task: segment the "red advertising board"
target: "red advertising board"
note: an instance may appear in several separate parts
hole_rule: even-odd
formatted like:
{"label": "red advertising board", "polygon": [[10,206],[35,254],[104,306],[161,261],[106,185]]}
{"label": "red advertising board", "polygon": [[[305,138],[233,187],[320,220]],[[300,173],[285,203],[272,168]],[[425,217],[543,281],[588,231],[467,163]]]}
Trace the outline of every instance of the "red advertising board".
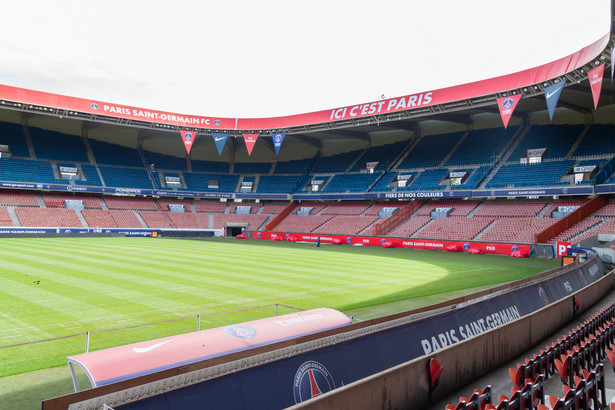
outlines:
{"label": "red advertising board", "polygon": [[560,259],[567,253],[567,249],[571,246],[571,242],[558,242],[560,241],[556,242],[556,256],[559,260]]}
{"label": "red advertising board", "polygon": [[519,250],[530,255],[530,245],[478,242],[449,241],[437,240],[429,240],[405,238],[391,238],[377,237],[333,235],[302,234],[275,232],[266,232],[258,231],[253,233],[252,237],[255,239],[262,239],[275,240],[279,238],[284,240],[291,236],[296,237],[298,241],[307,242],[332,244],[335,240],[341,240],[342,244],[370,246],[382,246],[385,241],[393,243],[394,247],[432,250],[437,249],[442,250],[446,250],[448,246],[455,245],[459,246],[464,252],[468,252],[471,248],[481,250],[485,253],[509,255],[512,251]]}

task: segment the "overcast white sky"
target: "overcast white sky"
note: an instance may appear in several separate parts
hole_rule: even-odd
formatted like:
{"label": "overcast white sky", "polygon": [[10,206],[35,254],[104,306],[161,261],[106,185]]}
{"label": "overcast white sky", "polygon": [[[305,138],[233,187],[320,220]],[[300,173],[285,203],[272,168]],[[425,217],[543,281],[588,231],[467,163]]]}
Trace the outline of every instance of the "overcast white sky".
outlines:
{"label": "overcast white sky", "polygon": [[555,60],[588,45],[608,32],[610,20],[610,0],[586,0],[582,3],[570,0],[339,0],[294,1],[290,0],[173,0],[19,0],[2,4],[0,47],[0,83],[25,88],[145,108],[189,114],[226,117],[269,117],[314,111],[376,100],[382,95],[394,97],[507,74]]}

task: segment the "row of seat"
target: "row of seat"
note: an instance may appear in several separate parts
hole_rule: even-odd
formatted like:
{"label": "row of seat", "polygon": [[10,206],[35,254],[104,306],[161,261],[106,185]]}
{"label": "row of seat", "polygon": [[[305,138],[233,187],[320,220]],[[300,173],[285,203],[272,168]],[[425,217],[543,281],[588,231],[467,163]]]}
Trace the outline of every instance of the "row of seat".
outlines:
{"label": "row of seat", "polygon": [[[457,405],[447,405],[446,410],[466,409],[485,410],[500,409],[533,409],[546,410],[550,408],[545,405],[544,383],[551,376],[558,374],[563,384],[563,397],[552,396],[548,398],[551,409],[603,409],[607,407],[603,360],[608,357],[615,370],[615,353],[612,349],[615,336],[615,303],[603,308],[567,334],[522,363],[518,363],[516,368],[509,368],[509,374],[513,384],[510,397],[499,395],[497,404],[492,404],[491,385],[482,390],[475,390],[470,397],[460,397]],[[578,309],[578,300],[574,297],[574,308]]]}

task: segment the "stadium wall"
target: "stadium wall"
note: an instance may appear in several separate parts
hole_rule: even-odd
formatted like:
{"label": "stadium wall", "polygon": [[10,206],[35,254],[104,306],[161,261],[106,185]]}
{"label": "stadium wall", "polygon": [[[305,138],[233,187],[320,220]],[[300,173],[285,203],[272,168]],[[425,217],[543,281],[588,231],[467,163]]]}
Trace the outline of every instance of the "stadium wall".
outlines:
{"label": "stadium wall", "polygon": [[[439,351],[435,355],[424,356],[339,388],[314,399],[294,405],[291,409],[303,409],[318,410],[322,409],[385,408],[425,408],[437,401],[442,400],[463,386],[522,354],[529,348],[541,342],[575,318],[572,297],[577,296],[580,303],[579,313],[585,311],[611,291],[615,284],[615,275],[611,272],[601,279],[574,294],[515,321]],[[429,372],[428,361],[434,356],[444,368],[438,385],[432,394],[432,403],[428,398]]]}

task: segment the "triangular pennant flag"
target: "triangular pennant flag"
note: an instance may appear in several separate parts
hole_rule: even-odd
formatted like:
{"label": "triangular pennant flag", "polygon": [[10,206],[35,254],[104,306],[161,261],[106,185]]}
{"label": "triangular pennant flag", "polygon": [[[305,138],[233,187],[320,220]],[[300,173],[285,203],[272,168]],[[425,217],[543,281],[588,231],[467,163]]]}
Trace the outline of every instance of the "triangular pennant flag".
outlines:
{"label": "triangular pennant flag", "polygon": [[603,81],[604,64],[601,65],[587,72],[588,73],[595,109],[597,108]]}
{"label": "triangular pennant flag", "polygon": [[260,134],[246,134],[244,133],[243,135],[246,146],[248,153],[248,155],[251,155],[252,150],[259,135]]}
{"label": "triangular pennant flag", "polygon": [[180,130],[180,133],[187,152],[189,154],[196,136],[196,131],[182,130]]}
{"label": "triangular pennant flag", "polygon": [[274,133],[272,136],[273,141],[276,153],[276,156],[279,155],[279,151],[285,136],[285,133],[281,132],[279,133]]}
{"label": "triangular pennant flag", "polygon": [[560,96],[562,91],[565,84],[565,80],[563,81],[544,88],[544,93],[545,97],[550,118],[551,122],[553,120],[553,116]]}
{"label": "triangular pennant flag", "polygon": [[509,97],[502,97],[497,99],[497,102],[502,119],[505,129],[507,126],[516,106],[522,95],[521,94],[517,94]]}
{"label": "triangular pennant flag", "polygon": [[218,151],[220,156],[221,156],[227,139],[228,138],[228,134],[224,133],[212,133],[213,138]]}

